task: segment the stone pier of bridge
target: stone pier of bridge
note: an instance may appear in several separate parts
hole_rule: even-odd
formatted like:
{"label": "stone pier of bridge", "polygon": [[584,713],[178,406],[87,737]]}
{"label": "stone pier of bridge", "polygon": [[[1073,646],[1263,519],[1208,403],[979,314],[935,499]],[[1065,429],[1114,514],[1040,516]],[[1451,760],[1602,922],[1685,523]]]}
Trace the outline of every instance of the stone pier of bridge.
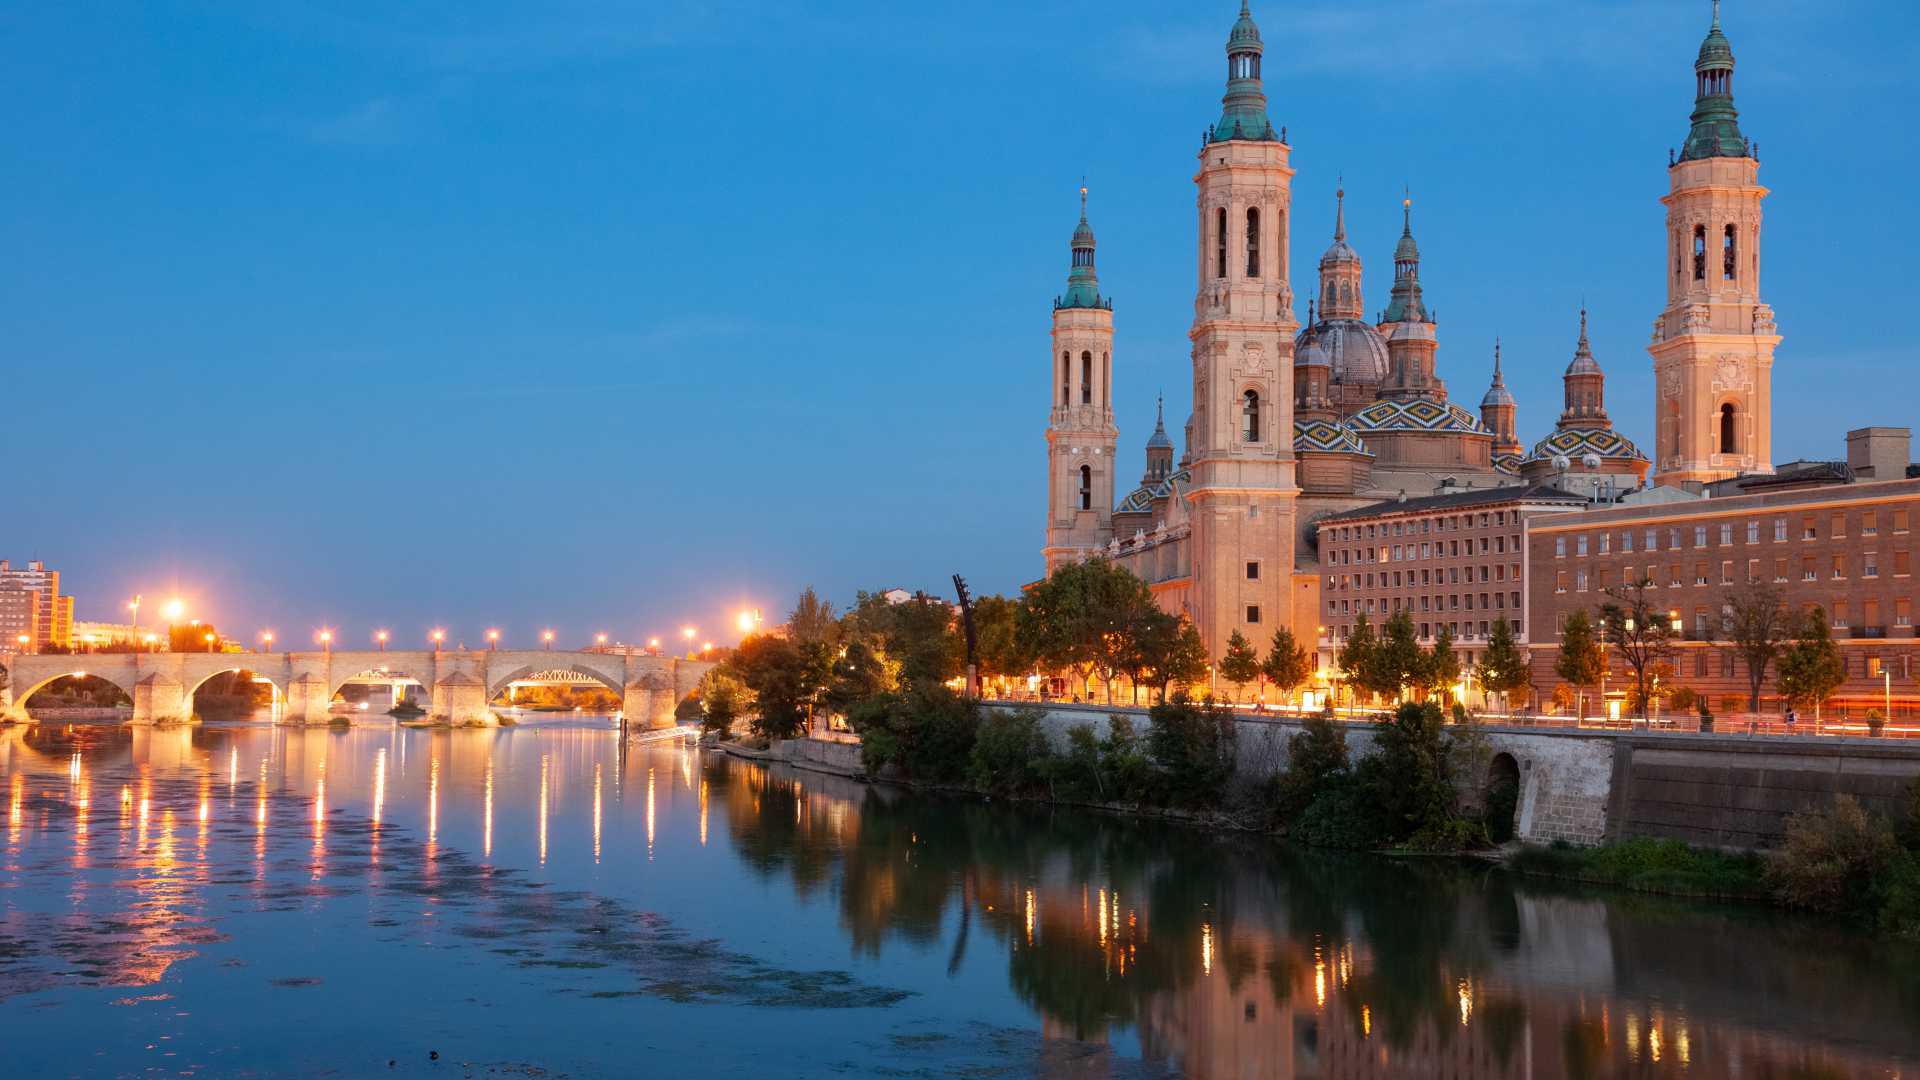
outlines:
{"label": "stone pier of bridge", "polygon": [[190,722],[195,691],[213,676],[242,669],[274,684],[284,720],[291,723],[325,723],[332,719],[331,704],[342,686],[356,680],[412,681],[422,687],[429,722],[478,727],[498,722],[488,703],[511,683],[547,672],[566,672],[585,677],[621,695],[623,716],[632,724],[654,728],[674,726],[676,706],[694,693],[712,663],[661,656],[549,650],[443,650],[261,653],[160,653],[15,656],[7,659],[8,685],[0,694],[0,719],[27,720],[26,703],[35,691],[66,675],[91,675],[120,687],[133,702],[132,724]]}

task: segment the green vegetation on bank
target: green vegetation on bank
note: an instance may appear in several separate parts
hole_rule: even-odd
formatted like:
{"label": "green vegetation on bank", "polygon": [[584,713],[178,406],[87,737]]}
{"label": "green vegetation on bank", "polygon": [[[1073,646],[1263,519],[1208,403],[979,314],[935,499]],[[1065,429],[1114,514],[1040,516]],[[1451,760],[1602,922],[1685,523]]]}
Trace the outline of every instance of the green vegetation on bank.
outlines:
{"label": "green vegetation on bank", "polygon": [[1765,855],[1732,854],[1695,848],[1674,840],[1632,840],[1585,850],[1563,844],[1524,848],[1510,857],[1507,864],[1520,872],[1572,879],[1649,892],[1762,901],[1854,919],[1895,935],[1920,939],[1920,781],[1911,784],[1903,820],[1898,828],[1884,816],[1869,812],[1850,796],[1841,795],[1829,806],[1810,808],[1792,817],[1780,848]]}

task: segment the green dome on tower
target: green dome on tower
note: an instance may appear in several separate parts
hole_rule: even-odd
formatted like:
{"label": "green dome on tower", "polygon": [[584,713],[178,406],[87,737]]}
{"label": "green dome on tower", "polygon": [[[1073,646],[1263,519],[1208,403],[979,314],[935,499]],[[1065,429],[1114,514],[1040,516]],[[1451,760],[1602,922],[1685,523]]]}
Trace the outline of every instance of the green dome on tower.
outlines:
{"label": "green dome on tower", "polygon": [[1056,300],[1054,308],[1111,308],[1111,301],[1100,297],[1095,266],[1096,240],[1086,213],[1087,188],[1083,186],[1080,191],[1082,205],[1080,220],[1073,233],[1071,243],[1072,261],[1067,292]]}
{"label": "green dome on tower", "polygon": [[1244,141],[1280,141],[1267,115],[1267,99],[1262,86],[1261,66],[1264,47],[1247,3],[1243,0],[1239,17],[1231,30],[1226,49],[1229,61],[1229,75],[1221,119],[1209,132],[1210,142]]}
{"label": "green dome on tower", "polygon": [[1682,162],[1718,157],[1751,157],[1751,147],[1739,128],[1732,88],[1735,60],[1730,42],[1720,28],[1719,3],[1715,0],[1712,25],[1701,46],[1695,65],[1697,89],[1696,106],[1691,118],[1692,126],[1678,160]]}

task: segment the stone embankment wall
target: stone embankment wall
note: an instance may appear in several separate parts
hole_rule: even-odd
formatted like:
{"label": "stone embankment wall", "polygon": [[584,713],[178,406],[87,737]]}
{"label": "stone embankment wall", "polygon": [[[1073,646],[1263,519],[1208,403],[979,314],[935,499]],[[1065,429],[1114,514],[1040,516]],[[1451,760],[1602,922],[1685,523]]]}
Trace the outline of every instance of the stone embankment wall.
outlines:
{"label": "stone embankment wall", "polygon": [[[1636,838],[1670,838],[1711,847],[1751,849],[1777,845],[1790,814],[1846,793],[1897,822],[1905,811],[1907,788],[1920,773],[1920,744],[1825,737],[1756,737],[1490,726],[1485,729],[1494,768],[1502,755],[1511,758],[1521,780],[1515,835],[1535,844],[1560,840],[1581,845]],[[1287,768],[1287,741],[1302,727],[1296,718],[1276,714],[1236,718],[1239,771],[1247,780],[1263,780]],[[1044,729],[1057,748],[1065,748],[1068,729],[1084,723],[1104,738],[1109,715],[1127,715],[1139,735],[1147,730],[1148,711],[1053,704],[1044,709]],[[1374,740],[1370,725],[1355,722],[1347,727],[1348,745],[1355,758],[1370,752]],[[1461,793],[1471,802],[1481,798],[1487,777]]]}

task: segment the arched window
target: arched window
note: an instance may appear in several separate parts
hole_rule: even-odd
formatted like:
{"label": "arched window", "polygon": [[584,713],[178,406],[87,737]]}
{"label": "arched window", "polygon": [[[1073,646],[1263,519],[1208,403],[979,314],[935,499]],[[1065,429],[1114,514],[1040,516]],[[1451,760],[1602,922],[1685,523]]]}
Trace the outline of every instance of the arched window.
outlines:
{"label": "arched window", "polygon": [[1070,353],[1063,352],[1061,373],[1062,385],[1062,393],[1061,402],[1063,406],[1071,403],[1070,395],[1071,389],[1071,360]]}
{"label": "arched window", "polygon": [[1330,280],[1326,283],[1325,290],[1325,296],[1323,305],[1330,305],[1334,303],[1336,296],[1336,286],[1334,282]]}
{"label": "arched window", "polygon": [[1720,452],[1728,454],[1737,453],[1737,420],[1735,407],[1731,402],[1721,406],[1720,417]]}
{"label": "arched window", "polygon": [[1243,442],[1260,442],[1260,403],[1259,394],[1253,390],[1249,390],[1244,393],[1243,416]]}
{"label": "arched window", "polygon": [[1726,224],[1724,231],[1723,254],[1723,279],[1730,281],[1735,280],[1737,276],[1736,231],[1734,224]]}
{"label": "arched window", "polygon": [[1705,229],[1704,225],[1696,225],[1694,230],[1693,275],[1694,280],[1705,281],[1706,252]]}
{"label": "arched window", "polygon": [[1080,487],[1079,492],[1080,510],[1090,510],[1092,506],[1092,476],[1090,466],[1082,465],[1079,470]]}
{"label": "arched window", "polygon": [[1224,207],[1217,210],[1216,233],[1216,277],[1223,279],[1227,277],[1227,212]]}
{"label": "arched window", "polygon": [[1342,282],[1340,288],[1340,297],[1342,301],[1351,301],[1353,298],[1353,292],[1351,282]]}
{"label": "arched window", "polygon": [[1247,212],[1246,237],[1247,245],[1247,277],[1256,278],[1261,276],[1260,253],[1260,211],[1256,208],[1249,208]]}
{"label": "arched window", "polygon": [[1103,352],[1102,357],[1101,380],[1101,404],[1109,407],[1111,403],[1110,390],[1110,353]]}
{"label": "arched window", "polygon": [[1081,391],[1081,403],[1086,404],[1091,404],[1093,400],[1093,378],[1091,353],[1090,351],[1082,353]]}

